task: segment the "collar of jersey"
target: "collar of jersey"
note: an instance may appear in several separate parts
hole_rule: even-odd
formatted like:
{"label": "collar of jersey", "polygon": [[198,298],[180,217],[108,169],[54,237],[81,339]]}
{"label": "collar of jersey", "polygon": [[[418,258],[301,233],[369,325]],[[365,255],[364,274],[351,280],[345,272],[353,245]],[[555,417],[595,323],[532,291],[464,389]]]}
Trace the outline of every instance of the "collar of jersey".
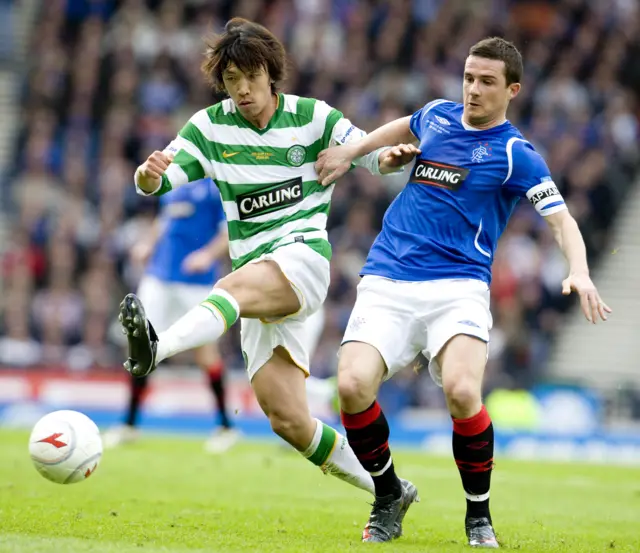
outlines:
{"label": "collar of jersey", "polygon": [[506,125],[510,121],[507,119],[502,123],[498,125],[496,125],[487,129],[479,129],[469,125],[465,123],[461,115],[460,120],[460,122],[464,129],[468,131],[475,132],[481,132],[492,131],[496,129],[500,129],[501,127]]}
{"label": "collar of jersey", "polygon": [[284,109],[284,99],[282,93],[276,93],[277,101],[276,109],[265,128],[261,129],[257,127],[244,118],[240,112],[236,107],[235,115],[249,128],[255,132],[261,135],[265,133],[273,127],[280,117]]}

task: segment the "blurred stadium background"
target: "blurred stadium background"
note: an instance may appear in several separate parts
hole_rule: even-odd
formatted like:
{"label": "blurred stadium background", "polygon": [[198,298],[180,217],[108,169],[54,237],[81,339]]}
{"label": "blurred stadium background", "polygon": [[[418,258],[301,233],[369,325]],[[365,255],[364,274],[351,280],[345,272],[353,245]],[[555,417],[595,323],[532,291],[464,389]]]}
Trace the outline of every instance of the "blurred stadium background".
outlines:
{"label": "blurred stadium background", "polygon": [[[460,99],[462,67],[470,45],[486,35],[499,34],[515,42],[525,57],[524,88],[508,115],[543,154],[584,235],[596,284],[615,313],[606,325],[588,326],[576,308],[576,300],[559,294],[567,267],[549,232],[530,206],[522,204],[504,234],[495,260],[492,290],[493,329],[486,387],[489,406],[499,429],[499,446],[512,455],[640,462],[640,342],[636,317],[640,310],[640,146],[640,5],[635,0],[111,0],[0,0],[0,402],[0,425],[28,425],[46,411],[64,407],[82,410],[106,426],[119,421],[126,401],[126,375],[122,369],[123,346],[115,315],[121,296],[135,289],[142,270],[129,261],[128,249],[146,230],[157,208],[155,201],[136,196],[132,181],[134,169],[152,150],[164,147],[191,113],[216,101],[198,73],[203,36],[236,14],[263,23],[285,42],[292,62],[285,91],[324,99],[366,130],[411,112],[435,97]],[[402,177],[377,178],[357,169],[337,185],[330,220],[330,237],[334,250],[326,327],[313,364],[315,375],[328,378],[335,372],[337,348],[353,302],[358,271],[380,226],[385,208],[404,183]],[[396,439],[436,451],[450,448],[450,431],[441,394],[425,373],[410,368],[383,388],[382,399],[392,420]],[[187,353],[166,366],[152,384],[142,422],[155,430],[206,431],[212,426],[209,396]],[[235,329],[223,341],[232,401],[241,428],[248,434],[265,434],[268,428],[251,396]],[[320,400],[313,408],[326,417],[333,417],[330,405]]]}

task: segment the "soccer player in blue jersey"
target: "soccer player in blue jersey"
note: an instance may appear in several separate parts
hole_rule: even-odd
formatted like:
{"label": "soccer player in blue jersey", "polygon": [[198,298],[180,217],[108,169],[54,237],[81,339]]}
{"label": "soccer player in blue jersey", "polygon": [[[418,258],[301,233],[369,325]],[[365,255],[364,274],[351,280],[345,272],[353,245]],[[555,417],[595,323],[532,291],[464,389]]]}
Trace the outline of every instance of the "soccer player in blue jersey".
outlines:
{"label": "soccer player in blue jersey", "polygon": [[[228,253],[228,236],[222,202],[217,188],[211,179],[202,179],[187,187],[180,188],[160,197],[160,213],[148,235],[134,246],[132,256],[135,260],[146,264],[145,273],[140,283],[138,293],[146,308],[147,315],[159,331],[165,330],[195,305],[207,297],[213,284],[221,275],[220,259]],[[209,384],[218,407],[219,426],[205,444],[205,449],[212,453],[222,453],[235,444],[238,435],[232,424],[227,410],[224,383],[224,366],[215,341],[195,348],[195,361],[208,377]],[[114,446],[134,439],[138,436],[135,427],[141,402],[148,385],[148,377],[139,378],[131,377],[129,404],[124,426],[112,429],[105,436],[105,445]]]}
{"label": "soccer player in blue jersey", "polygon": [[343,339],[338,370],[338,387],[344,424],[349,442],[364,468],[372,474],[377,497],[365,535],[377,536],[377,541],[389,541],[397,511],[401,489],[388,445],[389,426],[375,398],[381,383],[422,353],[429,361],[429,371],[436,382],[442,386],[453,421],[453,452],[467,500],[465,525],[469,546],[498,549],[489,508],[490,477],[493,466],[494,435],[491,420],[483,405],[481,391],[492,319],[489,308],[489,288],[492,262],[498,241],[518,200],[526,197],[549,225],[569,264],[569,274],[562,284],[563,294],[577,292],[587,321],[605,320],[611,310],[604,304],[590,278],[583,239],[541,156],[505,116],[510,101],[518,95],[523,68],[521,55],[513,44],[496,37],[485,39],[471,47],[464,69],[463,103],[435,99],[413,114],[381,127],[357,143],[327,149],[316,164],[322,184],[328,185],[350,169],[352,160],[386,144],[396,144],[394,154],[407,162],[417,156],[408,184],[387,210],[381,230],[364,265],[356,302]]}

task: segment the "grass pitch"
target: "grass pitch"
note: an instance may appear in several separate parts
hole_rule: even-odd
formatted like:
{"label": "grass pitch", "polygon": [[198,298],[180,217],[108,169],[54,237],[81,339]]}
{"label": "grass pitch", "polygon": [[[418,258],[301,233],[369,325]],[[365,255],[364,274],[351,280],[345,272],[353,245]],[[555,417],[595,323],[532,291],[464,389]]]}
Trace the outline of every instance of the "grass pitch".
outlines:
{"label": "grass pitch", "polygon": [[[44,480],[31,465],[27,449],[28,433],[0,429],[0,553],[263,552],[329,552],[382,550],[390,552],[467,552],[463,527],[464,499],[453,460],[396,450],[395,460],[401,474],[415,482],[423,500],[411,508],[405,521],[405,536],[387,545],[360,544],[359,536],[369,513],[368,495],[324,474],[296,454],[272,444],[244,443],[221,458],[204,455],[201,440],[150,437],[132,446],[106,451],[98,470],[87,481],[63,487]],[[492,492],[493,517],[504,551],[541,552],[640,552],[640,469],[498,461]]]}

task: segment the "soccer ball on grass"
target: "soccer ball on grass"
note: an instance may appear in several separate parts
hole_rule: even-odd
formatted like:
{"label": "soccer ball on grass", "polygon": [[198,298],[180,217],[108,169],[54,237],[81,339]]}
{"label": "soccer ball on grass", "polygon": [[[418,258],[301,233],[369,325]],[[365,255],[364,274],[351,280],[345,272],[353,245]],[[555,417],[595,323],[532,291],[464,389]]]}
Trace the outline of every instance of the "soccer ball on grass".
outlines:
{"label": "soccer ball on grass", "polygon": [[80,412],[68,410],[61,410],[47,414],[38,421],[32,431],[29,442],[29,452],[35,467],[42,476],[53,482],[61,484],[69,484],[82,481],[89,477],[96,469],[101,458],[103,449],[102,442],[98,428],[90,418]]}

